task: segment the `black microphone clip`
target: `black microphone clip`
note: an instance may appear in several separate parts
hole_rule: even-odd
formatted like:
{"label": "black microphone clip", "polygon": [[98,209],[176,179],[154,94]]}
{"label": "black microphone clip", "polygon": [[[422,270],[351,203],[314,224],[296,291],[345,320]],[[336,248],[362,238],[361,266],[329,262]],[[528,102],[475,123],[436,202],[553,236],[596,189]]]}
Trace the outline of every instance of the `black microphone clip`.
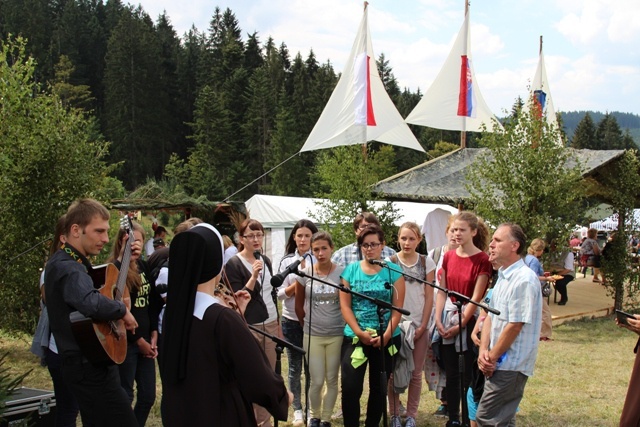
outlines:
{"label": "black microphone clip", "polygon": [[373,265],[377,265],[383,267],[387,267],[387,262],[375,259],[368,259],[368,263]]}
{"label": "black microphone clip", "polygon": [[298,259],[291,264],[283,271],[271,277],[271,282],[270,282],[273,288],[277,288],[283,284],[284,280],[289,274],[297,272],[299,266],[303,259]]}

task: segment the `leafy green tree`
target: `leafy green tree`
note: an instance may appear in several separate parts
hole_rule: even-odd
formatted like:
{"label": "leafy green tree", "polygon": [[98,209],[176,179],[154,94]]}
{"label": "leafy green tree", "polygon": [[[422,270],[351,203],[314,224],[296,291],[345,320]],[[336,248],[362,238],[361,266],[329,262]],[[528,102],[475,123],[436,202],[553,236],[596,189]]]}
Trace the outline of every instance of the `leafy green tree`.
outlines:
{"label": "leafy green tree", "polygon": [[0,209],[0,231],[3,237],[0,241],[0,300],[0,323],[4,328],[32,331],[39,312],[37,281],[40,269],[43,265],[47,246],[56,220],[76,198],[90,196],[104,201],[123,194],[121,183],[109,177],[113,168],[104,163],[109,144],[99,138],[93,123],[81,110],[65,108],[56,94],[49,95],[40,91],[34,77],[36,65],[34,60],[26,56],[26,42],[22,39],[10,39],[0,42],[0,106]]}
{"label": "leafy green tree", "polygon": [[559,131],[537,116],[532,108],[529,113],[521,112],[517,119],[505,123],[504,132],[482,133],[479,144],[488,148],[487,154],[480,156],[470,167],[467,178],[470,184],[467,185],[475,210],[491,224],[497,224],[508,221],[520,224],[529,238],[542,237],[547,239],[567,236],[574,224],[580,223],[582,194],[580,190],[581,176],[580,165],[570,162],[571,154],[565,147],[558,144]]}
{"label": "leafy green tree", "polygon": [[436,143],[435,147],[427,152],[429,159],[434,159],[448,153],[460,148],[458,144],[454,144],[444,141],[440,141]]}
{"label": "leafy green tree", "polygon": [[316,197],[329,199],[321,205],[320,214],[314,220],[319,224],[323,224],[325,229],[331,232],[336,248],[353,242],[353,218],[362,211],[369,211],[376,214],[381,223],[389,244],[395,235],[394,221],[398,218],[398,213],[391,203],[386,203],[382,209],[376,209],[370,202],[373,198],[371,190],[373,184],[390,175],[394,169],[393,164],[394,153],[392,146],[382,144],[376,152],[367,144],[366,149],[359,145],[337,147],[321,151],[315,169],[315,173],[318,184],[316,191]]}
{"label": "leafy green tree", "polygon": [[571,144],[572,147],[578,149],[597,149],[599,148],[596,136],[596,127],[594,122],[589,113],[586,113],[584,117],[577,126],[572,139]]}
{"label": "leafy green tree", "polygon": [[628,268],[629,262],[627,251],[627,244],[631,231],[637,228],[638,224],[633,224],[633,210],[637,203],[637,196],[640,192],[640,163],[634,150],[627,150],[624,155],[600,170],[598,181],[590,180],[589,194],[603,202],[611,205],[618,216],[618,230],[611,247],[607,251],[607,256],[603,261],[603,269],[606,280],[606,285],[614,299],[616,309],[622,309],[626,300],[632,300],[639,295],[637,286],[626,286],[630,276],[630,272]]}

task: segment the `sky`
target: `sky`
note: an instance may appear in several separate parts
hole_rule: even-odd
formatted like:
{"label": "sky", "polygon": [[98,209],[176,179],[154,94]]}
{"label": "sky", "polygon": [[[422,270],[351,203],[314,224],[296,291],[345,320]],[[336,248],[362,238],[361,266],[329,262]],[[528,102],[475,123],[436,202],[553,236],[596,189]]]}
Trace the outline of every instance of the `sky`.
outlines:
{"label": "sky", "polygon": [[[557,111],[593,110],[602,112],[615,111],[640,114],[640,0],[479,0],[471,2],[470,11],[472,60],[481,93],[494,114],[501,116],[512,107],[517,97],[527,98],[529,84],[533,78],[538,60],[540,35],[544,37],[543,47],[550,92]],[[352,46],[363,11],[363,2],[352,0],[182,0],[143,0],[139,2],[154,21],[165,10],[179,37],[193,26],[202,32],[207,30],[216,5],[223,11],[228,7],[235,14],[246,42],[248,33],[256,32],[263,43],[270,35],[277,45],[286,44],[292,57],[299,51],[304,59],[312,48],[318,61],[324,63],[329,60],[337,73],[342,71]],[[369,0],[369,26],[376,58],[383,52],[401,88],[426,92],[440,70],[460,29],[464,18],[464,0]]]}

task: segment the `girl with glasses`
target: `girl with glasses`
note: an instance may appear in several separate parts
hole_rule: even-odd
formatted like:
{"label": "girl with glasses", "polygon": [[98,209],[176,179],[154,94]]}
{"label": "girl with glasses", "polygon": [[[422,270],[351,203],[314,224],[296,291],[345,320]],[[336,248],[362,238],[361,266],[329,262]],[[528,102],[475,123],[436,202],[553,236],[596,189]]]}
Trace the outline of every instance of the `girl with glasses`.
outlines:
{"label": "girl with glasses", "polygon": [[[344,427],[356,427],[360,425],[360,398],[362,394],[365,373],[369,364],[369,393],[364,427],[378,426],[385,407],[385,398],[381,388],[386,386],[387,382],[381,383],[380,373],[384,370],[388,382],[392,366],[392,357],[401,346],[399,323],[401,316],[398,311],[384,313],[385,328],[380,337],[378,330],[379,324],[376,305],[372,302],[342,291],[340,297],[341,312],[346,323],[341,352],[342,384],[342,404]],[[405,284],[400,268],[395,264],[389,262],[390,269],[368,263],[371,260],[379,260],[384,246],[384,233],[378,225],[370,225],[361,231],[358,237],[358,244],[362,252],[362,260],[348,265],[341,276],[343,286],[359,293],[391,303],[400,308],[404,304]]]}
{"label": "girl with glasses", "polygon": [[[234,292],[245,289],[252,296],[245,310],[244,315],[247,323],[255,326],[272,335],[279,335],[279,327],[277,307],[271,284],[272,270],[270,258],[259,254],[263,251],[264,229],[261,223],[254,219],[246,219],[241,225],[238,231],[240,238],[239,252],[226,263],[224,274]],[[265,353],[272,368],[275,369],[276,359],[276,345],[273,341],[258,333],[251,331]],[[261,406],[254,405],[257,424],[266,427],[272,426],[269,412]]]}

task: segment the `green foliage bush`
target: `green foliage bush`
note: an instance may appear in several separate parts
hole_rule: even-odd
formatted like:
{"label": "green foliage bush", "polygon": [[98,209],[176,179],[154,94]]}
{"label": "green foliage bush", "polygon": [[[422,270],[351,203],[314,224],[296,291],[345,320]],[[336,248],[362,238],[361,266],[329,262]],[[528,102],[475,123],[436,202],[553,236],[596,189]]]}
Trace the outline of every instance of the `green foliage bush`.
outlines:
{"label": "green foliage bush", "polygon": [[0,43],[0,155],[0,250],[0,323],[4,329],[32,331],[38,318],[38,283],[39,271],[43,266],[55,222],[73,200],[80,197],[91,197],[104,201],[122,193],[121,183],[108,176],[112,169],[102,161],[108,152],[108,145],[96,130],[95,121],[82,112],[65,108],[57,95],[46,93],[34,79],[35,62],[25,54],[25,40],[10,37]]}

